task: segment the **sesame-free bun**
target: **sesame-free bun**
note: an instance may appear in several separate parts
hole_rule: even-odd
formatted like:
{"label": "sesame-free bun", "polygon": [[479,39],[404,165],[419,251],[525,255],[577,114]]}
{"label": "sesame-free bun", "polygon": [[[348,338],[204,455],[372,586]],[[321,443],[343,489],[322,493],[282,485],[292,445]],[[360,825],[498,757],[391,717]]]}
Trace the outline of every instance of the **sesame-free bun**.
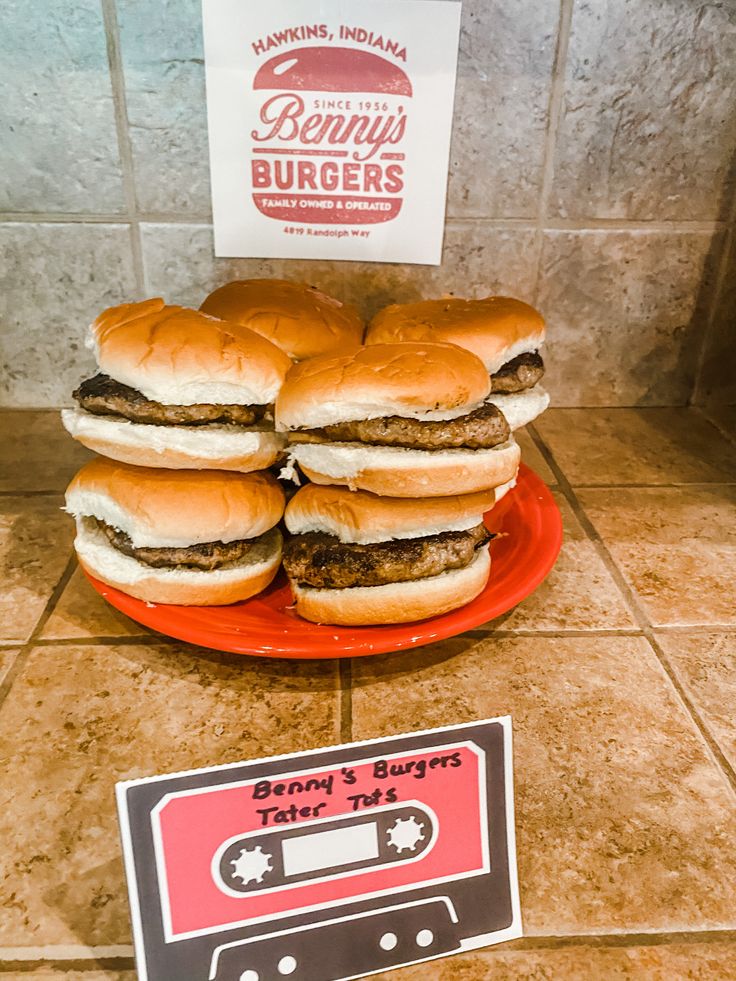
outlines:
{"label": "sesame-free bun", "polygon": [[166,305],[161,298],[126,304],[105,310],[90,326],[90,346],[94,349],[101,371],[112,378],[141,392],[149,399],[166,405],[223,404],[257,405],[270,404],[275,400],[291,362],[284,352],[258,333],[187,308]]}
{"label": "sesame-free bun", "polygon": [[488,547],[479,548],[470,564],[464,568],[445,572],[439,575],[406,582],[390,583],[386,585],[337,589],[323,589],[304,586],[291,582],[297,613],[306,620],[318,623],[342,625],[364,625],[412,622],[440,615],[467,604],[482,592],[488,581],[491,562]]}
{"label": "sesame-free bun", "polygon": [[290,459],[298,464],[305,475],[316,484],[346,486],[353,490],[364,490],[382,496],[409,498],[442,497],[471,494],[502,486],[515,479],[520,459],[519,445],[512,439],[491,449],[471,450],[458,449],[429,451],[392,447],[373,446],[357,443],[297,443],[289,447]]}
{"label": "sesame-free bun", "polygon": [[527,425],[545,411],[550,402],[550,396],[540,383],[529,389],[518,393],[507,394],[497,393],[491,394],[487,401],[497,406],[503,414],[512,432]]}
{"label": "sesame-free bun", "polygon": [[502,365],[521,354],[535,351],[543,343],[545,335],[545,323],[540,313],[528,304],[513,298],[501,296],[490,296],[476,300],[448,297],[405,304],[395,304],[382,309],[374,316],[367,329],[365,343],[370,345],[410,341],[442,341],[452,343],[471,351],[483,361],[488,372],[492,374],[498,371]]}
{"label": "sesame-free bun", "polygon": [[362,343],[363,323],[356,309],[305,284],[276,279],[255,279],[230,282],[212,292],[201,305],[200,311],[227,321],[240,324],[258,333],[276,345],[292,359],[298,361]]}
{"label": "sesame-free bun", "polygon": [[270,473],[237,474],[230,472],[196,471],[177,471],[137,467],[98,458],[85,465],[72,480],[66,492],[66,511],[76,517],[93,516],[126,533],[136,548],[151,547],[177,548],[208,542],[229,542],[258,537],[278,523],[284,511],[285,497],[282,488]]}
{"label": "sesame-free bun", "polygon": [[73,438],[94,451],[115,460],[140,466],[179,469],[231,470],[246,473],[264,469],[274,464],[285,447],[286,437],[264,426],[248,428],[226,425],[221,426],[209,425],[196,427],[155,425],[134,423],[121,417],[96,415],[79,408],[61,410],[62,423]]}
{"label": "sesame-free bun", "polygon": [[348,354],[315,358],[294,366],[289,372],[276,402],[275,417],[277,430],[308,429],[344,422],[395,415],[417,419],[432,420],[456,418],[476,409],[489,394],[490,384],[488,374],[480,360],[469,352],[452,344],[415,342],[377,345],[359,348]]}
{"label": "sesame-free bun", "polygon": [[489,490],[472,494],[437,498],[415,499],[381,497],[365,491],[351,491],[343,487],[308,484],[297,491],[286,508],[285,521],[287,529],[293,534],[321,532],[337,537],[341,542],[367,544],[434,535],[446,531],[468,530],[480,523],[484,514],[491,509],[496,501],[495,490]]}
{"label": "sesame-free bun", "polygon": [[78,559],[84,570],[97,579],[132,596],[149,603],[202,606],[225,605],[244,600],[260,592],[269,585],[279,570],[282,548],[282,537],[277,527],[266,533],[252,548],[240,562],[229,563],[226,567],[210,571],[182,567],[172,568],[154,568],[118,550],[109,542],[104,533],[88,519],[78,519],[74,545]]}

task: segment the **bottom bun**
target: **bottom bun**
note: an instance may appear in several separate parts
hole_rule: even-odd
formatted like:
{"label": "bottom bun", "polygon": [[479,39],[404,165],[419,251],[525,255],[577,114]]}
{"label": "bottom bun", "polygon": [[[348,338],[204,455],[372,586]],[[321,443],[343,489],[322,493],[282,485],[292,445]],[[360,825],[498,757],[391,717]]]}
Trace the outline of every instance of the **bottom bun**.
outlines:
{"label": "bottom bun", "polygon": [[80,519],[77,524],[77,534],[74,545],[80,564],[88,573],[105,583],[141,600],[152,603],[203,606],[226,605],[246,599],[262,591],[275,577],[281,561],[282,539],[280,532],[275,528],[265,534],[242,561],[217,570],[205,571],[187,568],[154,568],[124,554],[112,546],[104,534],[90,520]]}
{"label": "bottom bun", "polygon": [[368,445],[356,443],[314,443],[294,444],[288,448],[290,457],[297,462],[306,476],[315,483],[347,486],[353,490],[367,490],[381,496],[424,498],[468,494],[497,487],[515,479],[519,464],[521,451],[512,437],[503,444],[491,449],[479,450],[459,449],[430,451]]}
{"label": "bottom bun", "polygon": [[336,589],[324,589],[301,586],[296,583],[291,583],[298,614],[305,619],[317,623],[351,626],[412,622],[440,615],[467,604],[479,595],[486,586],[490,571],[491,561],[488,547],[483,547],[478,551],[469,565],[462,569],[449,571],[436,576],[405,582],[390,583],[385,585]]}
{"label": "bottom bun", "polygon": [[250,429],[241,427],[208,425],[197,427],[147,425],[131,422],[121,417],[96,415],[77,408],[61,410],[63,425],[76,440],[98,453],[116,461],[142,466],[171,469],[214,469],[247,472],[265,469],[274,464],[285,446],[285,436],[268,429]]}
{"label": "bottom bun", "polygon": [[532,388],[519,393],[506,394],[500,393],[490,395],[486,401],[497,406],[506,419],[512,432],[516,431],[533,421],[549,406],[550,396],[539,384]]}

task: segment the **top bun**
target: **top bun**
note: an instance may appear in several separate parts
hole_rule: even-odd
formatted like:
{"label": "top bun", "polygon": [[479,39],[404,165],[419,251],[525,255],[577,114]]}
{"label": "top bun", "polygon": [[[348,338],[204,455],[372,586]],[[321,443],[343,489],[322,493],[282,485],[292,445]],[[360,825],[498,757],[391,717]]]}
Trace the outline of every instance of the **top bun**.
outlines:
{"label": "top bun", "polygon": [[177,471],[129,466],[99,457],[84,466],[73,479],[66,492],[66,510],[75,517],[94,516],[126,533],[136,547],[182,547],[212,541],[227,542],[257,537],[276,525],[284,512],[285,494],[276,479],[266,472],[245,474],[213,471]]}
{"label": "top bun", "polygon": [[494,374],[505,363],[521,354],[535,351],[543,343],[545,335],[545,322],[541,315],[530,305],[510,297],[492,296],[481,299],[472,300],[450,297],[407,304],[395,304],[380,310],[371,321],[366,334],[366,344],[380,344],[401,341],[443,341],[456,344],[476,354],[484,363],[489,373]]}
{"label": "top bun", "polygon": [[455,496],[420,499],[381,497],[366,491],[351,491],[346,488],[308,484],[299,490],[290,501],[285,512],[286,526],[291,533],[323,532],[335,536],[342,542],[369,544],[397,539],[405,539],[437,534],[444,531],[465,530],[480,523],[484,514],[493,507],[496,497],[494,490]]}
{"label": "top bun", "polygon": [[275,413],[277,429],[317,428],[340,422],[377,418],[393,415],[426,420],[451,419],[467,413],[483,403],[490,391],[490,380],[482,362],[470,352],[452,344],[432,343],[398,343],[362,347],[347,355],[315,358],[292,368],[277,400]]}
{"label": "top bun", "polygon": [[280,349],[258,334],[239,325],[227,323],[191,309],[166,305],[160,297],[136,303],[119,305],[105,311],[90,325],[91,345],[94,349],[100,369],[114,379],[136,389],[152,400],[171,405],[214,404],[266,404],[274,402],[291,362]]}
{"label": "top bun", "polygon": [[247,327],[270,340],[294,360],[302,360],[330,352],[342,347],[360,345],[363,332],[363,323],[355,309],[305,284],[274,279],[255,279],[230,282],[214,291],[205,299],[200,308],[205,313]]}

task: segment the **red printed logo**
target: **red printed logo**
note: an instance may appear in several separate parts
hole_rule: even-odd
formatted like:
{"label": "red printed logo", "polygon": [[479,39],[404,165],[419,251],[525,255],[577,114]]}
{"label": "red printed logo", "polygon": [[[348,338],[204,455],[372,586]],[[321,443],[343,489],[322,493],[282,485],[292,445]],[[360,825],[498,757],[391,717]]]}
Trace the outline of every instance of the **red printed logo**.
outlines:
{"label": "red printed logo", "polygon": [[[253,82],[253,91],[262,94],[257,126],[249,132],[252,141],[251,178],[253,201],[260,212],[270,218],[297,223],[340,225],[375,224],[392,220],[400,213],[403,201],[405,156],[403,145],[413,91],[411,81],[403,69],[385,57],[366,50],[325,44],[301,47],[277,54],[259,67]],[[340,36],[378,47],[403,60],[407,57],[405,49],[361,29],[340,28]]]}

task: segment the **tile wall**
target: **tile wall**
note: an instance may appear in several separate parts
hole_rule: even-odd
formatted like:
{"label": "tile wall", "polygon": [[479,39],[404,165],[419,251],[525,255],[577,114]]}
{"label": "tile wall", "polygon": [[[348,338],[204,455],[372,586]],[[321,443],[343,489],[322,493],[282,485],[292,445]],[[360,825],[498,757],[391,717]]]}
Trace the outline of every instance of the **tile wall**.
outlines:
{"label": "tile wall", "polygon": [[49,408],[68,402],[71,388],[92,365],[82,343],[86,325],[102,306],[155,293],[172,302],[197,304],[210,289],[234,276],[279,275],[304,278],[359,304],[368,315],[384,303],[451,291],[468,295],[507,292],[539,305],[549,320],[549,385],[558,406],[680,405],[692,402],[728,405],[736,402],[734,283],[736,279],[734,152],[736,141],[736,3],[689,0],[464,0],[443,263],[438,267],[213,258],[210,216],[200,0],[50,0],[42,5],[6,0],[0,11],[2,165],[0,169],[0,405]]}

